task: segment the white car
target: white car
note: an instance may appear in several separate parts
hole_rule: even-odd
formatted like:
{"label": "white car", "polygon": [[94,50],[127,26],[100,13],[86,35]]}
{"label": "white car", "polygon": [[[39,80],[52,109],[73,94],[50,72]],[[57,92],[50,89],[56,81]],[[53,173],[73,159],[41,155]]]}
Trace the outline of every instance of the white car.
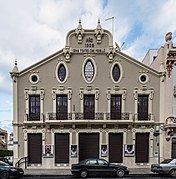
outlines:
{"label": "white car", "polygon": [[162,174],[171,175],[169,176],[176,177],[176,159],[167,159],[163,161],[159,164],[152,164],[151,167],[151,171],[155,173]]}

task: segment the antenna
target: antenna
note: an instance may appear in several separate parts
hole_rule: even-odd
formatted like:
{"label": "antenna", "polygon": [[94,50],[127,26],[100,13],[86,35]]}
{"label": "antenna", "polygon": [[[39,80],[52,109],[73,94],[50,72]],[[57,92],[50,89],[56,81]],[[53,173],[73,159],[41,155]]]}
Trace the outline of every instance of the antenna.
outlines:
{"label": "antenna", "polygon": [[121,50],[123,46],[124,46],[125,42],[123,42],[120,48]]}
{"label": "antenna", "polygon": [[105,19],[105,21],[112,20],[112,36],[114,33],[114,17],[110,17],[110,18]]}

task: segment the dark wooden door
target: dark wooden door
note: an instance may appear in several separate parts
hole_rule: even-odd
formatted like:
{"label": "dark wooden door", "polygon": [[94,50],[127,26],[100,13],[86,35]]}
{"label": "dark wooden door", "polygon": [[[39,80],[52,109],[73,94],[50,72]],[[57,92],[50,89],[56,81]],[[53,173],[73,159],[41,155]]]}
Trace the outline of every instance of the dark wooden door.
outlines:
{"label": "dark wooden door", "polygon": [[99,158],[99,134],[97,133],[92,134],[91,132],[91,134],[89,133],[90,134],[84,133],[80,133],[79,136],[79,161],[80,161],[87,158]]}
{"label": "dark wooden door", "polygon": [[34,163],[38,164],[41,164],[42,162],[42,134],[28,134],[28,149],[29,163],[36,164]]}
{"label": "dark wooden door", "polygon": [[136,153],[135,162],[138,163],[148,163],[149,161],[149,133],[136,133],[136,139],[135,143]]}
{"label": "dark wooden door", "polygon": [[55,136],[55,163],[69,163],[69,134],[67,133],[56,133]]}
{"label": "dark wooden door", "polygon": [[123,134],[121,133],[109,133],[109,161],[112,163],[123,163]]}

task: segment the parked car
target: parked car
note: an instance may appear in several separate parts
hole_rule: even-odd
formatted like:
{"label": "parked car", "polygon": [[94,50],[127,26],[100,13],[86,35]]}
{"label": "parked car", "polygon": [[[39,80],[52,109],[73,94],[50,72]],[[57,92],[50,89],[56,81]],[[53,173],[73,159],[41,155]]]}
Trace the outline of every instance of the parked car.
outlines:
{"label": "parked car", "polygon": [[12,166],[13,166],[13,163],[8,160],[8,159],[4,157],[0,157],[0,161],[2,161]]}
{"label": "parked car", "polygon": [[152,164],[151,167],[151,171],[155,173],[169,175],[173,177],[176,177],[176,159],[167,159],[163,161],[159,164]]}
{"label": "parked car", "polygon": [[127,167],[122,165],[120,165],[112,164],[107,161],[103,159],[85,159],[76,164],[72,164],[71,171],[71,173],[75,176],[82,176],[80,177],[85,178],[88,176],[111,176],[109,175],[120,177],[125,177],[123,176],[129,174],[129,171]]}
{"label": "parked car", "polygon": [[24,172],[22,168],[15,167],[11,166],[8,164],[2,161],[0,161],[0,178],[3,179],[8,179],[10,177],[20,177],[24,175]]}

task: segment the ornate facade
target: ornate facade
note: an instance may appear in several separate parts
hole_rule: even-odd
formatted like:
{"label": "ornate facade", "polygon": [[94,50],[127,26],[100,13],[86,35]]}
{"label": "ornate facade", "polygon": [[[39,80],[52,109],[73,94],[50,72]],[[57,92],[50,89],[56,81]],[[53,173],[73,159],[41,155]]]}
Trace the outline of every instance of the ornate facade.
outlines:
{"label": "ornate facade", "polygon": [[[85,158],[94,157],[107,159],[111,162],[124,164],[131,168],[140,167],[149,167],[151,163],[157,163],[159,151],[160,153],[160,158],[163,159],[163,148],[164,144],[161,140],[164,134],[162,131],[160,135],[160,142],[153,134],[163,127],[164,122],[161,110],[162,108],[162,82],[165,77],[165,73],[156,70],[134,59],[123,53],[113,46],[113,38],[111,33],[101,27],[100,21],[95,29],[88,30],[83,28],[80,21],[77,28],[69,32],[66,38],[66,44],[64,48],[24,70],[19,71],[16,63],[14,68],[11,73],[13,84],[14,114],[13,118],[14,140],[14,163],[18,162],[21,158],[28,157],[27,167],[52,168],[70,168],[71,164],[79,161]],[[157,145],[158,141],[160,144],[160,151]]]}

